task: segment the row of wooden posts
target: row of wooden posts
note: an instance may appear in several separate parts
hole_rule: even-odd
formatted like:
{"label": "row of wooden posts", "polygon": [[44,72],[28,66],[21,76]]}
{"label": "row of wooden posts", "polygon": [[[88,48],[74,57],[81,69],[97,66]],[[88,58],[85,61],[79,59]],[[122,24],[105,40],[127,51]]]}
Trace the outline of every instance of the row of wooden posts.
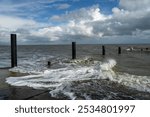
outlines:
{"label": "row of wooden posts", "polygon": [[[72,59],[76,59],[76,42],[72,42]],[[105,46],[103,44],[102,49],[102,55],[105,55],[106,51],[105,50]],[[118,54],[121,54],[121,47],[118,47]]]}
{"label": "row of wooden posts", "polygon": [[[17,65],[17,35],[15,34],[11,34],[11,67],[16,67]],[[72,42],[72,59],[76,59],[76,42]],[[102,55],[105,55],[105,47],[103,44],[102,49]],[[121,54],[121,47],[118,47],[118,54]],[[48,66],[50,66],[51,62],[49,60],[48,62]]]}

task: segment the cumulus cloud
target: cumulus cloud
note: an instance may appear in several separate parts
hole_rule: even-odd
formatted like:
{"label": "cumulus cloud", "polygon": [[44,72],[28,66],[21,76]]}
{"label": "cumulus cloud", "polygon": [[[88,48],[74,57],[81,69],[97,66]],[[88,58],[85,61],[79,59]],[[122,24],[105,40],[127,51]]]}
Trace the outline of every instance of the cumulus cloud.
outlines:
{"label": "cumulus cloud", "polygon": [[103,36],[103,32],[98,31],[94,31],[93,26],[92,24],[97,21],[101,22],[101,23],[110,18],[110,16],[106,16],[100,13],[100,10],[98,6],[91,6],[93,7],[85,8],[84,8],[71,12],[65,14],[60,16],[55,16],[51,17],[51,20],[54,20],[63,23],[61,22],[65,22],[66,23],[61,25],[55,26],[50,26],[46,28],[39,29],[38,31],[34,31],[33,30],[32,35],[43,37],[45,37],[49,38],[50,41],[67,40],[82,40],[93,39],[97,39]]}
{"label": "cumulus cloud", "polygon": [[[81,37],[85,39],[93,39],[91,40],[108,37],[114,39],[113,37],[118,38],[125,40],[126,37],[134,39],[139,38],[148,39],[150,26],[150,11],[148,10],[147,9],[144,13],[142,9],[143,8],[139,9],[137,5],[136,10],[133,10],[134,4],[133,7],[127,5],[132,3],[131,2],[132,1],[121,0],[120,3],[120,7],[118,8],[116,7],[112,9],[112,14],[110,15],[106,15],[102,14],[98,5],[93,6],[88,8],[83,8],[70,12],[65,13],[67,14],[59,15],[55,15],[50,18],[51,21],[59,22],[63,24],[62,25],[51,27],[45,28],[41,30],[38,30],[38,34],[42,33],[43,36],[47,35],[51,41],[60,40],[67,39],[65,38],[75,39],[79,39]],[[145,0],[140,2],[143,4],[147,3],[147,1]],[[136,4],[140,4],[139,1],[138,3],[134,3]],[[137,32],[138,29],[138,34]]]}
{"label": "cumulus cloud", "polygon": [[114,8],[112,9],[113,13],[113,17],[111,22],[115,22],[115,25],[110,26],[115,29],[113,30],[117,32],[118,32],[122,35],[124,34],[131,35],[137,30],[145,31],[150,29],[150,6],[148,5],[150,2],[149,0],[141,0],[143,1],[136,0],[132,1],[134,0],[126,1],[128,0],[120,0],[120,9],[118,8]]}
{"label": "cumulus cloud", "polygon": [[50,19],[50,20],[55,21],[63,22],[64,21],[69,21],[73,20],[77,22],[80,21],[88,21],[86,22],[91,21],[96,21],[98,20],[103,21],[107,19],[108,17],[109,16],[104,16],[106,15],[100,13],[100,9],[98,5],[94,5],[94,6],[86,8],[82,8],[74,11],[69,12],[65,12],[67,13],[59,16],[57,15],[52,16]]}
{"label": "cumulus cloud", "polygon": [[76,38],[78,41],[79,37],[81,40],[81,37],[85,39],[97,39],[103,36],[103,32],[98,31],[94,31],[96,30],[92,28],[94,28],[93,25],[94,22],[99,21],[101,24],[106,20],[110,19],[110,16],[106,16],[100,13],[100,10],[98,6],[91,6],[93,7],[86,8],[82,8],[78,10],[66,13],[66,14],[60,16],[56,16],[56,15],[49,19],[54,21],[54,20],[58,22],[64,22],[66,23],[58,26],[54,26],[46,28],[41,29],[34,33],[32,34],[40,36],[45,36],[49,37],[50,41],[63,40],[70,38],[70,40],[73,39],[75,40]]}
{"label": "cumulus cloud", "polygon": [[[42,43],[42,41],[46,43],[49,41],[54,42],[56,41],[59,42],[71,40],[77,40],[91,42],[91,41],[95,42],[99,39],[101,39],[117,43],[118,42],[123,43],[128,41],[133,42],[133,40],[137,40],[140,42],[141,39],[146,39],[148,40],[150,36],[150,13],[149,0],[141,0],[143,1],[137,0],[120,0],[119,7],[116,7],[112,9],[112,14],[108,15],[103,14],[100,9],[100,6],[96,5],[89,7],[67,12],[65,14],[59,15],[54,15],[50,18],[50,22],[54,22],[54,25],[50,25],[45,27],[39,27],[40,23],[36,22],[33,20],[26,20],[19,18],[14,18],[4,16],[0,16],[0,21],[2,18],[2,22],[0,22],[0,27],[1,32],[0,35],[5,35],[6,33],[6,29],[13,27],[14,31],[19,33],[23,43],[31,42],[36,43]],[[70,7],[68,4],[60,4],[63,5],[56,8],[63,9]],[[10,25],[7,21],[11,22]],[[28,29],[26,28],[22,28],[24,27],[28,27]],[[116,39],[118,41],[113,41]],[[30,37],[30,41],[28,40]],[[53,2],[56,0],[52,1]]]}
{"label": "cumulus cloud", "polygon": [[45,37],[49,39],[51,41],[55,41],[59,40],[61,35],[63,31],[61,27],[57,26],[53,27],[51,27],[39,29],[38,31],[32,31],[31,34],[33,36],[44,38]]}
{"label": "cumulus cloud", "polygon": [[149,7],[150,3],[150,0],[120,0],[120,4],[119,2],[120,7],[126,10],[134,11],[137,10],[141,10],[150,9],[150,5]]}
{"label": "cumulus cloud", "polygon": [[[92,40],[94,37],[94,39],[106,36],[112,38],[112,36],[118,36],[121,38],[120,39],[125,37],[122,36],[127,36],[127,34],[131,38],[135,37],[136,36],[132,34],[138,30],[145,31],[150,29],[150,11],[148,10],[147,10],[143,12],[142,7],[141,9],[137,7],[136,10],[129,11],[134,8],[130,5],[129,7],[128,4],[131,4],[131,1],[121,0],[120,3],[120,8],[115,7],[115,8],[112,9],[113,14],[108,16],[107,14],[107,16],[101,13],[100,10],[99,6],[93,6],[89,8],[84,8],[71,12],[65,14],[60,16],[54,15],[56,16],[51,17],[51,20],[54,20],[60,22],[67,22],[65,25],[65,27],[61,26],[62,30],[66,30],[64,31],[62,31],[61,35],[65,34],[66,35],[64,36],[69,35],[71,39],[71,36],[74,36],[75,39],[75,34],[78,38],[78,35],[86,36],[83,38],[88,38],[89,36]],[[143,0],[145,1],[141,1],[141,4],[143,4],[147,3],[147,1]],[[138,4],[140,4],[139,2],[137,3],[135,1],[135,5]],[[142,38],[142,36],[139,37]],[[134,4],[132,4],[133,5],[134,7]],[[139,34],[140,36],[140,31]]]}
{"label": "cumulus cloud", "polygon": [[28,38],[27,37],[31,35],[31,31],[45,26],[45,24],[44,23],[40,23],[30,19],[26,19],[13,16],[10,16],[0,15],[0,43],[1,41],[0,45],[1,44],[9,43],[9,37],[11,33],[17,33],[17,34],[19,38],[19,42],[26,42],[24,41]]}

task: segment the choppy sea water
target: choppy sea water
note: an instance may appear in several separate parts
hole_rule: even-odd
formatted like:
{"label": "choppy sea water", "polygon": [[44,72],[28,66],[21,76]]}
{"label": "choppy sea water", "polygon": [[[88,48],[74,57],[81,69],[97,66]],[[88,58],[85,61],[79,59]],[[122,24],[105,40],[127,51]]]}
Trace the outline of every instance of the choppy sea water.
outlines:
{"label": "choppy sea water", "polygon": [[[71,46],[67,45],[45,45],[43,46],[18,46],[18,67],[12,69],[8,69],[13,72],[27,73],[27,75],[18,77],[11,76],[5,79],[7,83],[13,86],[24,86],[31,87],[35,89],[49,89],[49,95],[52,97],[68,99],[146,99],[150,99],[150,53],[148,45],[121,45],[122,49],[122,54],[118,55],[118,45],[106,45],[106,55],[104,56],[101,55],[101,45],[77,45],[77,59],[72,61],[71,56]],[[0,67],[6,67],[10,66],[10,48],[7,46],[0,46],[0,53],[1,51],[0,60]],[[51,66],[49,68],[47,65],[48,60],[51,62]]]}

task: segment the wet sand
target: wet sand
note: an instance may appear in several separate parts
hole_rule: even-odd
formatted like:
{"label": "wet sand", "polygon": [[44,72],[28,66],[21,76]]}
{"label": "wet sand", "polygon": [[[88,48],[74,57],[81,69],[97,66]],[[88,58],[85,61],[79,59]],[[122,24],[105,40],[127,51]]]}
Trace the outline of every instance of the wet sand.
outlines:
{"label": "wet sand", "polygon": [[[85,86],[85,82],[79,81],[73,83],[72,86],[71,90],[75,90],[73,91],[76,92],[76,95],[81,95],[78,93],[86,93],[87,91],[87,94],[91,95],[92,99],[98,99],[100,100],[105,98],[103,97],[107,97],[107,99],[112,100],[110,99],[123,100],[134,100],[138,99],[143,100],[149,100],[150,98],[150,93],[142,92],[133,90],[126,87],[113,82],[110,82],[106,80],[95,80],[91,81],[86,81],[87,83]],[[58,98],[54,98],[50,96],[49,91],[50,90],[40,90],[27,87],[20,87],[12,86],[6,83],[5,81],[7,77],[12,76],[19,76],[26,75],[28,74],[24,74],[9,72],[9,70],[7,69],[0,69],[0,75],[1,73],[0,80],[0,100],[65,100],[69,98],[63,96],[63,95]],[[80,97],[76,99],[78,100],[82,100],[86,98],[84,98],[79,96]],[[109,99],[107,96],[109,93],[111,97]],[[114,98],[117,93],[117,97],[119,98]],[[82,90],[79,92],[77,91]]]}
{"label": "wet sand", "polygon": [[19,76],[24,74],[22,74],[9,72],[8,69],[0,69],[0,75],[1,73],[0,80],[0,100],[33,100],[31,99],[36,100],[53,100],[57,98],[52,98],[50,95],[48,90],[39,90],[27,87],[17,87],[9,85],[10,84],[5,83],[5,78],[6,78],[10,76]]}

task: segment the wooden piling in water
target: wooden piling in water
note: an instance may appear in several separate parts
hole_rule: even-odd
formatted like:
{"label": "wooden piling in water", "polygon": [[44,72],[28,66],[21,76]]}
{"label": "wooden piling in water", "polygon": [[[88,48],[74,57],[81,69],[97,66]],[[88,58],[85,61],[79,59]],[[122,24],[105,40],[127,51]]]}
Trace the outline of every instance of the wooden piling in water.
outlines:
{"label": "wooden piling in water", "polygon": [[72,59],[76,59],[76,42],[72,42]]}
{"label": "wooden piling in water", "polygon": [[49,61],[48,60],[47,66],[50,67],[51,66],[51,62]]}
{"label": "wooden piling in water", "polygon": [[11,67],[13,67],[17,66],[17,41],[16,38],[17,40],[17,35],[15,34],[11,34]]}
{"label": "wooden piling in water", "polygon": [[121,47],[118,47],[118,54],[121,54]]}
{"label": "wooden piling in water", "polygon": [[102,55],[105,55],[105,46],[103,44],[102,49]]}

